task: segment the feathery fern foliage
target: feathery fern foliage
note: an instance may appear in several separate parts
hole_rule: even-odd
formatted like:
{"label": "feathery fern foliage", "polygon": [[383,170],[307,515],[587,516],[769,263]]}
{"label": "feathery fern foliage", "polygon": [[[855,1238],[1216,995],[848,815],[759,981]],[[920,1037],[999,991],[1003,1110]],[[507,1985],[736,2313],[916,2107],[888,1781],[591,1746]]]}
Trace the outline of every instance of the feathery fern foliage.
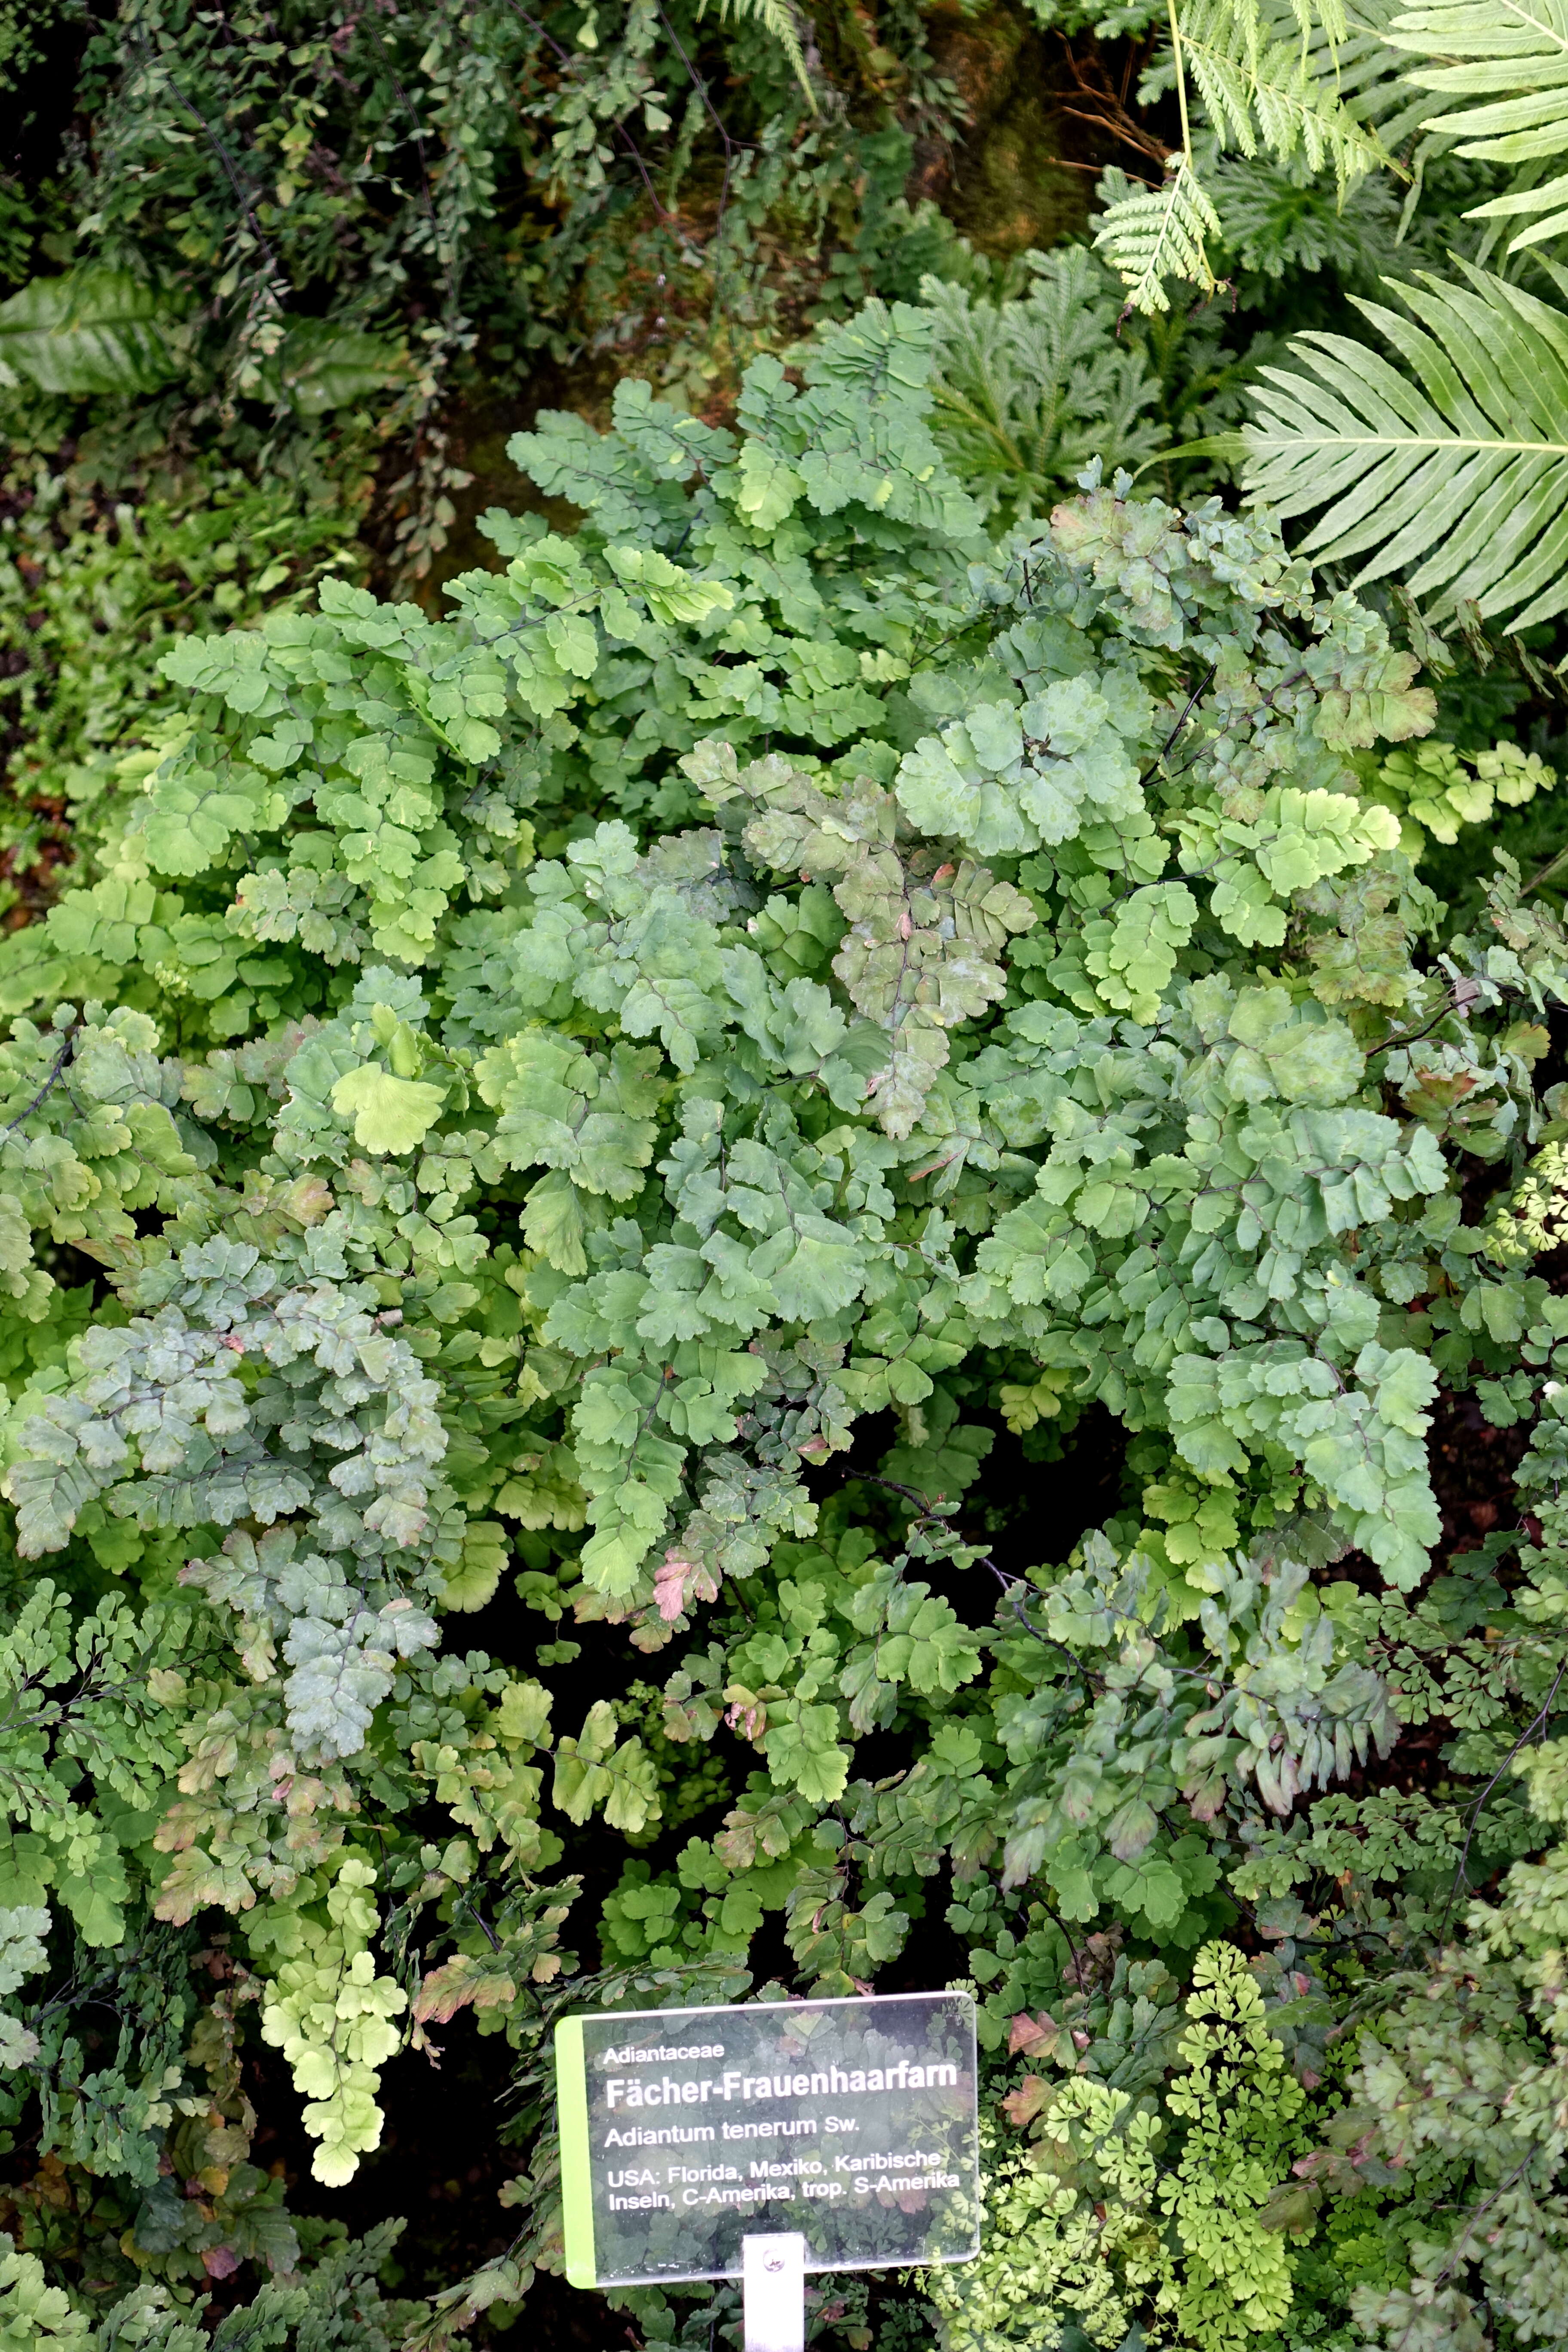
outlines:
{"label": "feathery fern foliage", "polygon": [[1508,614],[1516,632],[1568,609],[1568,317],[1491,273],[1463,263],[1464,284],[1426,275],[1395,289],[1420,325],[1376,303],[1356,303],[1405,361],[1407,373],[1349,337],[1309,333],[1290,346],[1303,372],[1265,368],[1255,422],[1245,434],[1250,460],[1245,488],[1285,518],[1324,509],[1301,547],[1316,562],[1361,561],[1358,583],[1397,572],[1440,615],[1472,598],[1486,617]]}
{"label": "feathery fern foliage", "polygon": [[[1339,0],[1315,7],[1312,0],[1271,0],[1267,10],[1252,0],[1171,0],[1169,67],[1181,109],[1182,146],[1167,159],[1163,186],[1110,203],[1102,217],[1095,242],[1129,287],[1125,309],[1151,315],[1169,309],[1164,278],[1184,278],[1209,292],[1216,284],[1206,245],[1222,228],[1211,194],[1196,174],[1189,115],[1189,74],[1217,145],[1255,158],[1261,151],[1286,163],[1300,154],[1314,173],[1332,166],[1341,202],[1352,184],[1394,161],[1364,114],[1348,106],[1338,86],[1336,55],[1350,28]],[[1382,64],[1388,54],[1374,43]]]}
{"label": "feathery fern foliage", "polygon": [[781,45],[814,113],[818,111],[816,98],[806,69],[795,15],[788,0],[718,0],[718,13],[721,22],[750,17],[760,25]]}
{"label": "feathery fern foliage", "polygon": [[1149,313],[1169,310],[1165,279],[1173,277],[1194,282],[1206,293],[1216,284],[1207,254],[1207,236],[1219,234],[1220,223],[1213,204],[1195,175],[1187,156],[1179,152],[1167,159],[1165,182],[1160,188],[1142,191],[1110,205],[1101,216],[1094,243],[1128,286],[1124,310]]}
{"label": "feathery fern foliage", "polygon": [[1331,164],[1342,198],[1351,180],[1389,164],[1391,158],[1377,135],[1348,110],[1328,78],[1315,73],[1302,32],[1259,26],[1256,16],[1232,0],[1189,0],[1180,18],[1180,46],[1221,145],[1233,145],[1249,158],[1264,148],[1281,161],[1300,151],[1314,172]]}
{"label": "feathery fern foliage", "polygon": [[[1443,110],[1443,100],[1414,87],[1403,56],[1391,39],[1391,27],[1401,16],[1402,0],[1346,0],[1341,26],[1320,21],[1306,27],[1302,38],[1309,70],[1316,79],[1331,85],[1346,114],[1375,135],[1391,156],[1407,152],[1413,140],[1428,132],[1432,119]],[[1286,33],[1296,12],[1289,0],[1267,0],[1277,38]]]}

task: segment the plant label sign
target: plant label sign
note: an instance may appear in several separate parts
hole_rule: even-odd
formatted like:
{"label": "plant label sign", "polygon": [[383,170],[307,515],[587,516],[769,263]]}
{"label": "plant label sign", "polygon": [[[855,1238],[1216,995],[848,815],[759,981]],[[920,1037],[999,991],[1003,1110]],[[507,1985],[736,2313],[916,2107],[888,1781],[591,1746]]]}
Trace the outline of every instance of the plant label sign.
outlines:
{"label": "plant label sign", "polygon": [[582,2288],[742,2275],[742,2239],[760,2233],[800,2233],[807,2271],[900,2267],[972,2259],[978,2250],[979,2208],[975,2012],[967,1993],[944,1992],[571,2016],[555,2029],[567,2277]]}

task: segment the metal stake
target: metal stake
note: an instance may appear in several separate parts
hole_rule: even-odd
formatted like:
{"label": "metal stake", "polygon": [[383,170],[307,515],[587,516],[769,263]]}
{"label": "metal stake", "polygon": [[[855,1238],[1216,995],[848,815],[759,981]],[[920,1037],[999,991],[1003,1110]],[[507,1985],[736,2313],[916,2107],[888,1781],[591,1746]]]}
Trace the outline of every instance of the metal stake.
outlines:
{"label": "metal stake", "polygon": [[804,2235],[797,2233],[747,2235],[742,2240],[744,2339],[745,2352],[804,2352],[805,2319]]}

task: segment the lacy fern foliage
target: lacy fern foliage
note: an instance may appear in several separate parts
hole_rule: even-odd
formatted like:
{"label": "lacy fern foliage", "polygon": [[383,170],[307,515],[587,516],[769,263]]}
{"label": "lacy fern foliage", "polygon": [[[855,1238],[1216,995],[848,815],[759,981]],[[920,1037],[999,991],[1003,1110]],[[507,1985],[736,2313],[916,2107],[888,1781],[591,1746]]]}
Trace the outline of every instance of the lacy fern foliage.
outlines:
{"label": "lacy fern foliage", "polygon": [[1114,278],[1088,247],[1070,247],[1061,251],[1025,256],[1027,285],[1020,294],[994,297],[963,285],[924,280],[921,296],[933,319],[933,428],[950,461],[992,515],[1047,511],[1095,458],[1107,467],[1135,467],[1161,447],[1168,430],[1152,413],[1163,390],[1144,351],[1118,328],[1119,301]]}
{"label": "lacy fern foliage", "polygon": [[1123,196],[1108,207],[1095,231],[1096,247],[1126,283],[1126,308],[1148,313],[1167,310],[1171,304],[1164,281],[1170,278],[1184,279],[1210,293],[1215,285],[1208,257],[1207,239],[1220,233],[1218,215],[1186,156],[1179,153],[1167,160],[1165,181],[1158,189]]}
{"label": "lacy fern foliage", "polygon": [[1312,171],[1331,168],[1341,198],[1352,179],[1385,166],[1391,159],[1378,137],[1344,105],[1331,81],[1314,73],[1301,27],[1293,23],[1266,41],[1255,15],[1227,0],[1187,0],[1179,19],[1180,55],[1189,67],[1217,141],[1250,157],[1264,150],[1282,163],[1300,152]]}

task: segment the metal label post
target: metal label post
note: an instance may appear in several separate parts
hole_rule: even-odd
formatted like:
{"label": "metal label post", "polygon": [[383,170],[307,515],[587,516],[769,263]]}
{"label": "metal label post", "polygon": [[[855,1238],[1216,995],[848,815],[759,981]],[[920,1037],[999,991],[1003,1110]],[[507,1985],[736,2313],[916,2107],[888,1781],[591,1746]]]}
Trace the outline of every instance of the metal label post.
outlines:
{"label": "metal label post", "polygon": [[798,2233],[746,2235],[742,2240],[744,2339],[745,2352],[805,2352],[805,2237]]}

